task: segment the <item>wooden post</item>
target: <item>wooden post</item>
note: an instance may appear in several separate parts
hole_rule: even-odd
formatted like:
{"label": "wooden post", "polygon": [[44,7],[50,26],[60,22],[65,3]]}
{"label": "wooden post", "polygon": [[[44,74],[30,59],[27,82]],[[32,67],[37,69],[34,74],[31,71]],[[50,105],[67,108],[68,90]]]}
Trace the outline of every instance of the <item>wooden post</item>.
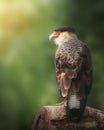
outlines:
{"label": "wooden post", "polygon": [[82,120],[79,123],[75,124],[77,123],[72,123],[67,121],[67,117],[64,105],[60,105],[58,106],[43,106],[40,110],[36,115],[34,118],[32,126],[32,130],[104,130],[104,112],[90,107],[86,107]]}

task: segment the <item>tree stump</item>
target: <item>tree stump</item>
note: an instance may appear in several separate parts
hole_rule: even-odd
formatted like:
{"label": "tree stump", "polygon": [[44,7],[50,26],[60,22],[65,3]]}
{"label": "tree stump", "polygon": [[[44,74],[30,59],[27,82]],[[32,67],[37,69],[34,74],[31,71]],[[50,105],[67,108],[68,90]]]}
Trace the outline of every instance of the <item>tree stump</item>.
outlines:
{"label": "tree stump", "polygon": [[40,110],[36,115],[34,118],[32,126],[32,130],[104,130],[104,112],[90,107],[86,107],[83,116],[82,120],[78,123],[72,123],[67,120],[68,119],[67,116],[66,111],[64,105],[61,105],[57,106],[43,106]]}

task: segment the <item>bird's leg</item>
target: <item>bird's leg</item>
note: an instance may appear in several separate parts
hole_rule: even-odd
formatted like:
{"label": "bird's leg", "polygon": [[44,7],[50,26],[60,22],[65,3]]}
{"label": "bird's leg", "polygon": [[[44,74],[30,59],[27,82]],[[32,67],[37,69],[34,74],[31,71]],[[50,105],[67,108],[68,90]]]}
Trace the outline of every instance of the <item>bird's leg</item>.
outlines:
{"label": "bird's leg", "polygon": [[65,99],[61,102],[56,104],[56,106],[64,105],[66,100]]}
{"label": "bird's leg", "polygon": [[56,106],[64,105],[64,101],[61,102],[56,104]]}

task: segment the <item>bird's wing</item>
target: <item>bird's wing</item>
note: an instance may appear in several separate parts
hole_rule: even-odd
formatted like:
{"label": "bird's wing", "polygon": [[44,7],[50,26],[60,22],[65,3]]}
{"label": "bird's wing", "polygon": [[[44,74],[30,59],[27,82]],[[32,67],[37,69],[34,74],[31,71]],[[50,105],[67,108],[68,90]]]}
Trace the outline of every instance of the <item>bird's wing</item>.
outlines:
{"label": "bird's wing", "polygon": [[91,88],[92,82],[92,65],[90,53],[88,49],[85,44],[80,45],[82,46],[82,51],[78,53],[80,54],[78,55],[77,54],[73,54],[75,58],[74,63],[70,60],[73,58],[69,55],[66,56],[62,53],[61,52],[57,53],[56,58],[55,56],[56,66],[56,75],[58,87],[62,98],[67,97],[68,93],[70,87],[73,86],[74,90],[75,91],[79,91],[79,93],[84,94],[87,96],[88,95]]}
{"label": "bird's wing", "polygon": [[84,43],[83,45],[83,49],[82,53],[83,61],[82,72],[83,72],[82,76],[82,80],[84,84],[86,90],[86,94],[88,95],[90,91],[92,85],[93,77],[93,71],[92,60],[89,49],[87,47]]}
{"label": "bird's wing", "polygon": [[56,66],[56,77],[58,86],[61,96],[61,97],[65,98],[63,97],[67,97],[69,88],[70,88],[72,83],[72,79],[76,78],[77,76],[76,68],[75,67],[77,66],[71,66],[73,65],[69,63],[67,55],[65,58],[65,55],[61,53],[57,53],[56,58],[55,56]]}

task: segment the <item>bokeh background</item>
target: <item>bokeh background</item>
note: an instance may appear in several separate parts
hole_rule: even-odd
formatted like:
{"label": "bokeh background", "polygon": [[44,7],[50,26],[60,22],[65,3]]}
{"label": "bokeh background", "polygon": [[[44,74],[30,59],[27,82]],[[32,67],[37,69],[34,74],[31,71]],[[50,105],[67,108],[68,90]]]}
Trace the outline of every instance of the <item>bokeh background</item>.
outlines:
{"label": "bokeh background", "polygon": [[78,36],[82,41],[86,42],[91,51],[92,56],[93,60],[94,74],[94,79],[93,88],[90,95],[88,99],[88,105],[99,109],[104,110],[104,54],[104,0],[86,0],[88,1],[80,0],[0,0],[0,130],[30,130],[32,121],[34,115],[39,109],[42,105],[53,105],[60,101],[59,94],[56,85],[55,71],[54,64],[54,54],[57,47],[47,39],[52,30],[60,26],[67,25],[71,25],[75,27],[77,31]]}

